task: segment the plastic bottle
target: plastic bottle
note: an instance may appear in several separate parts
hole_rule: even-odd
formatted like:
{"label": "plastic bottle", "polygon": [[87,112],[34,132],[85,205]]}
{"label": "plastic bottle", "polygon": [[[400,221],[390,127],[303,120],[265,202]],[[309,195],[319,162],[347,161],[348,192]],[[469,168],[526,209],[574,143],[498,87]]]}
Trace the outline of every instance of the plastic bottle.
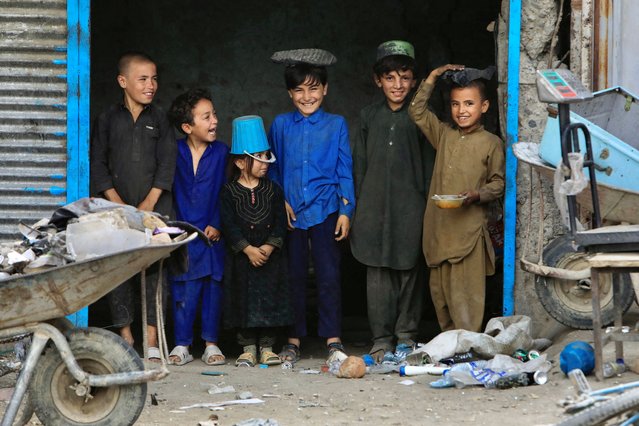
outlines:
{"label": "plastic bottle", "polygon": [[574,369],[581,369],[586,376],[593,371],[595,362],[594,350],[590,344],[582,341],[575,341],[566,345],[560,354],[560,367],[564,374],[568,374],[568,372]]}
{"label": "plastic bottle", "polygon": [[400,376],[409,376],[425,374],[442,375],[445,370],[449,369],[449,366],[444,366],[432,364],[426,364],[428,365],[416,366],[404,365],[399,367],[399,372]]}
{"label": "plastic bottle", "polygon": [[395,365],[381,363],[383,364],[375,364],[366,367],[366,373],[369,374],[387,374],[392,372],[397,371],[398,367]]}
{"label": "plastic bottle", "polygon": [[606,378],[612,377],[621,374],[626,371],[626,367],[623,359],[618,359],[614,362],[610,361],[603,364],[603,376]]}
{"label": "plastic bottle", "polygon": [[468,385],[475,385],[484,384],[488,381],[494,382],[501,375],[497,372],[485,368],[488,361],[482,360],[470,362],[455,364],[451,368],[444,371],[442,379],[429,383],[432,388],[442,388],[456,386],[462,387]]}
{"label": "plastic bottle", "polygon": [[478,360],[480,359],[478,355],[473,351],[471,350],[464,353],[457,353],[451,357],[443,358],[438,362],[445,364],[450,365],[467,362]]}
{"label": "plastic bottle", "polygon": [[366,366],[370,366],[375,364],[375,362],[373,358],[370,354],[365,354],[361,357],[364,361]]}

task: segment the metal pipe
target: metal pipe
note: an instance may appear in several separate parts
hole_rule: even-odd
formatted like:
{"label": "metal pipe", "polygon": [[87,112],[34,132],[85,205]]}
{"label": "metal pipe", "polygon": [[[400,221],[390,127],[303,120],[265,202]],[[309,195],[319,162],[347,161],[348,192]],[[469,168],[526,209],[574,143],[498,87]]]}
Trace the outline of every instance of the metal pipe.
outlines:
{"label": "metal pipe", "polygon": [[33,336],[32,342],[30,348],[15,386],[13,394],[2,420],[2,426],[11,426],[13,423],[28,387],[35,367],[45,346],[49,339],[47,334],[36,331]]}
{"label": "metal pipe", "polygon": [[508,52],[507,112],[506,123],[506,178],[504,204],[504,253],[503,276],[503,315],[514,315],[514,300],[516,236],[517,206],[516,200],[517,192],[517,161],[511,146],[518,141],[519,114],[519,88],[521,25],[521,0],[510,0],[509,7]]}

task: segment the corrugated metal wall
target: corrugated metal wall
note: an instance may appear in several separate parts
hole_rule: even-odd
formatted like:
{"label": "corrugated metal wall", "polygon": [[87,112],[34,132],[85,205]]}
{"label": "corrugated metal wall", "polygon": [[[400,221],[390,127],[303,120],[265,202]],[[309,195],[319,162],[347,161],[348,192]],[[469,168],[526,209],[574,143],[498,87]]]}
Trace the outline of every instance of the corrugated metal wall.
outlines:
{"label": "corrugated metal wall", "polygon": [[31,223],[41,218],[50,216],[53,210],[66,202],[67,149],[66,145],[67,129],[66,115],[67,103],[67,0],[0,0],[0,240],[15,239],[19,220]]}

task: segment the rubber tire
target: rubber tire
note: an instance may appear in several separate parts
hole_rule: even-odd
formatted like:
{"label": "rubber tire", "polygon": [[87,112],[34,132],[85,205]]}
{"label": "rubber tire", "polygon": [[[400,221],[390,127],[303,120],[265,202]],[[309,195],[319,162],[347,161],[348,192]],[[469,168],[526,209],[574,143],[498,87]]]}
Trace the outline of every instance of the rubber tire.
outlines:
{"label": "rubber tire", "polygon": [[[69,373],[57,349],[52,345],[40,359],[34,371],[30,386],[30,392],[36,414],[41,421],[47,425],[88,425],[95,426],[118,425],[133,425],[144,407],[147,391],[147,383],[105,387],[94,387],[89,391],[94,398],[84,404],[84,397],[79,397],[68,386],[77,383]],[[119,336],[109,331],[97,328],[71,329],[66,335],[72,352],[81,368],[88,373],[99,374],[138,371],[144,369],[144,364],[135,351]]]}
{"label": "rubber tire", "polygon": [[639,389],[631,389],[616,397],[610,400],[599,403],[565,419],[555,426],[590,426],[599,425],[607,420],[631,410],[639,406]]}
{"label": "rubber tire", "polygon": [[[546,311],[559,322],[569,327],[577,329],[592,329],[592,307],[590,290],[580,289],[575,281],[549,277],[538,276],[535,282],[535,290],[540,301]],[[545,247],[543,255],[543,263],[548,266],[573,270],[578,270],[588,267],[584,251],[575,251],[569,236],[562,236],[553,240]],[[601,298],[602,324],[607,325],[614,321],[612,294],[612,284],[610,275],[605,275],[600,280]],[[621,296],[623,312],[627,311],[635,299],[634,289],[629,274],[620,274],[621,284]]]}
{"label": "rubber tire", "polygon": [[34,408],[32,400],[30,396],[29,391],[27,391],[24,396],[13,423],[13,426],[23,426],[29,424],[30,421],[34,413]]}

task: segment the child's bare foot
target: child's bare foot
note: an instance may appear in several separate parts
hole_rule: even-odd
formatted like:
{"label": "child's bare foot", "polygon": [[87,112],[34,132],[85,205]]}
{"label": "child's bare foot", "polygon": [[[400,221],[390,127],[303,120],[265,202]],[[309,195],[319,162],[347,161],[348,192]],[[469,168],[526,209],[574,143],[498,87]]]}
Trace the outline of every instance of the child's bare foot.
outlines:
{"label": "child's bare foot", "polygon": [[208,365],[222,365],[226,363],[225,357],[219,348],[215,343],[207,342],[205,351],[202,357],[202,361]]}

